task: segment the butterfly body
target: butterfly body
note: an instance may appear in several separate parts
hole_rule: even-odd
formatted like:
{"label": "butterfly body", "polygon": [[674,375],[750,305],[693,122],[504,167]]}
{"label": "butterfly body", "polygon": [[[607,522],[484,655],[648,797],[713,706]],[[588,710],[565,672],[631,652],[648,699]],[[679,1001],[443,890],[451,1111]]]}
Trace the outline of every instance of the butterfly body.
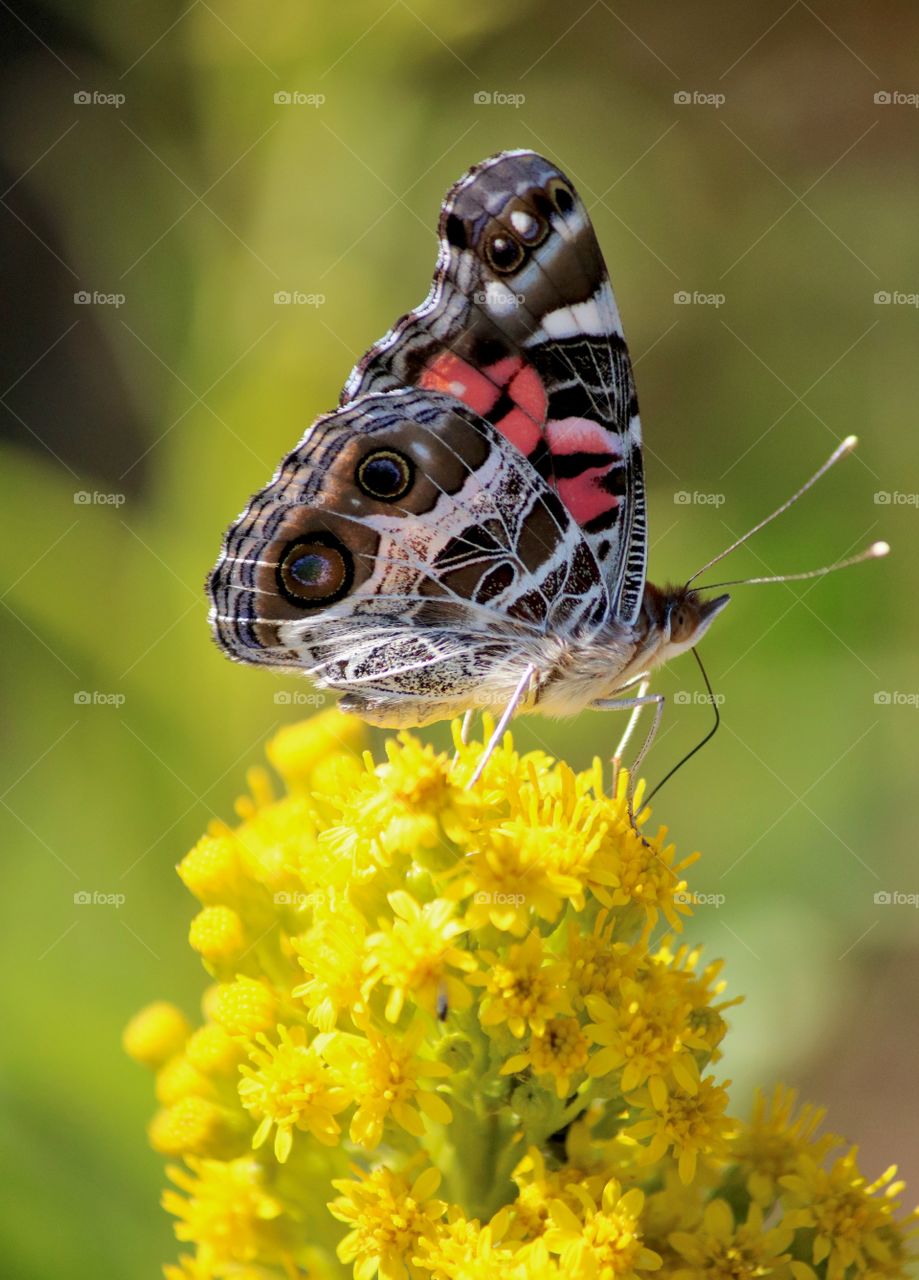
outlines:
{"label": "butterfly body", "polygon": [[606,269],[586,210],[563,173],[532,152],[505,152],[471,169],[449,192],[441,212],[438,261],[429,297],[394,326],[353,369],[336,410],[319,418],[229,530],[209,584],[214,637],[232,659],[300,672],[343,695],[341,706],[380,726],[416,726],[476,709],[534,710],[561,717],[610,700],[649,671],[695,643],[727,598],[705,603],[694,591],[656,588],[645,580],[647,543],[640,421],[629,357]]}

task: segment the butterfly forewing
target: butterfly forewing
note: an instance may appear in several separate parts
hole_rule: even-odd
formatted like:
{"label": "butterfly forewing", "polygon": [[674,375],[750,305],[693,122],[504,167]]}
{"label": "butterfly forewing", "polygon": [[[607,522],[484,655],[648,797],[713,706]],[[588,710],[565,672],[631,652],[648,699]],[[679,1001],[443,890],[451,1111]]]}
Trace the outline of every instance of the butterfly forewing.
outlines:
{"label": "butterfly forewing", "polygon": [[531,152],[505,152],[471,169],[448,193],[439,222],[440,246],[433,286],[425,302],[402,319],[355,367],[342,394],[345,404],[370,391],[412,385],[444,392],[465,402],[497,427],[556,492],[580,528],[607,585],[613,617],[628,625],[637,615],[645,582],[646,530],[639,416],[631,366],[608,276],[587,211],[568,179],[546,160]]}

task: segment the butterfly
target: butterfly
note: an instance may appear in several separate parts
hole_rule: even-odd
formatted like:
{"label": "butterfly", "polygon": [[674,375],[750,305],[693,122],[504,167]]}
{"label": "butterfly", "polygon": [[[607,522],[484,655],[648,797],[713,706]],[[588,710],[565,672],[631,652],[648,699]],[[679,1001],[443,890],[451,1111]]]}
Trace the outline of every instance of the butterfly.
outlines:
{"label": "butterfly", "polygon": [[437,263],[430,294],[368,351],[349,374],[337,409],[318,418],[229,530],[208,584],[215,641],[233,660],[296,671],[343,695],[339,706],[380,727],[412,727],[485,709],[500,713],[483,765],[513,714],[528,711],[566,717],[587,707],[633,709],[654,702],[659,720],[664,695],[646,693],[647,674],[697,644],[730,596],[705,597],[690,585],[659,587],[646,580],[647,523],[640,419],[631,362],[606,268],[587,210],[569,179],[552,162],[529,150],[509,150],[473,166],[449,191],[441,209]]}

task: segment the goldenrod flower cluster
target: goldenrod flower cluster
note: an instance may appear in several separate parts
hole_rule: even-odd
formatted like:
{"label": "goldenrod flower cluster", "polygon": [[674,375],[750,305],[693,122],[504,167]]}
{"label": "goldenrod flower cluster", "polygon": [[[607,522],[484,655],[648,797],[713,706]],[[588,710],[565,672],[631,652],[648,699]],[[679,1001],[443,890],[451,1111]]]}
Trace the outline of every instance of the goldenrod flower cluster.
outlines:
{"label": "goldenrod flower cluster", "polygon": [[613,794],[599,762],[580,775],[538,751],[519,755],[508,736],[474,787],[466,789],[483,748],[456,740],[456,755],[439,754],[407,733],[388,742],[382,762],[360,753],[362,726],[334,711],[281,731],[268,750],[285,792],[276,798],[266,771],[253,771],[236,827],[215,825],[180,864],[179,874],[200,905],[189,935],[211,978],[197,1029],[172,1004],[154,1004],[137,1015],[124,1033],[127,1052],[155,1071],[158,1105],[148,1133],[153,1147],[174,1161],[164,1203],[186,1252],[164,1272],[170,1280],[356,1277],[389,1280],[608,1280],[648,1276],[847,1280],[904,1276],[913,1218],[898,1217],[893,1169],[869,1184],[838,1137],[818,1134],[823,1115],[780,1088],[744,1124],[729,1117],[727,1083],[717,1071],[726,1003],[718,963],[703,965],[697,950],[676,941],[688,908],[684,870],[663,830],[641,839],[629,823],[622,775]]}

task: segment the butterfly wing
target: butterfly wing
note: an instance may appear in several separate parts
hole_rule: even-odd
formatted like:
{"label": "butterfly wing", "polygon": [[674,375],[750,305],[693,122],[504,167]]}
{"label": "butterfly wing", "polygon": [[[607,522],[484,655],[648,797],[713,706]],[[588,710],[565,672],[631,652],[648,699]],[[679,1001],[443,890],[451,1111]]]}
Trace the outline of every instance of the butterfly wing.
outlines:
{"label": "butterfly wing", "polygon": [[482,415],[528,458],[579,526],[607,584],[612,616],[628,625],[637,618],[645,583],[647,541],[640,422],[631,364],[603,258],[585,206],[566,177],[547,160],[530,151],[508,151],[473,167],[448,193],[440,218],[438,259],[432,288],[424,303],[401,319],[357,364],[344,388],[343,404],[369,392],[413,385],[452,394]]}
{"label": "butterfly wing", "polygon": [[558,496],[495,427],[450,395],[404,387],[388,393],[370,393],[318,420],[230,529],[209,583],[212,628],[221,647],[236,660],[298,670],[348,695],[341,705],[380,725],[424,724],[475,706],[497,705],[509,697],[530,657],[552,638],[582,633],[600,625],[609,612],[609,596],[591,549]]}

